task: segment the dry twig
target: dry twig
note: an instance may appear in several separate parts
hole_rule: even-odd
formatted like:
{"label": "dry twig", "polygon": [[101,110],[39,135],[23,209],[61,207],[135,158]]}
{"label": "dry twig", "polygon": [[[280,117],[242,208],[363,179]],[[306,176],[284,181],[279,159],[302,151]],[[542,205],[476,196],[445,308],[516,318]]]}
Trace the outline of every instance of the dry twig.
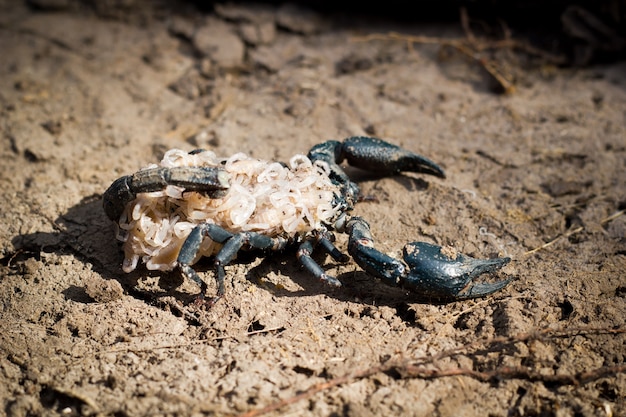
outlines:
{"label": "dry twig", "polygon": [[445,357],[452,357],[469,351],[481,349],[492,351],[497,345],[549,339],[574,337],[579,335],[604,334],[614,335],[626,333],[626,328],[582,328],[559,330],[547,328],[532,332],[522,333],[509,337],[498,337],[481,340],[455,348],[419,358],[411,358],[388,361],[382,364],[353,372],[346,375],[317,384],[294,396],[239,415],[238,417],[257,417],[280,409],[286,406],[312,397],[319,392],[357,380],[369,377],[375,374],[395,371],[405,377],[429,379],[453,376],[468,376],[484,382],[507,379],[522,379],[530,381],[549,383],[559,385],[570,385],[579,386],[598,379],[626,372],[626,365],[620,365],[601,367],[590,371],[580,372],[573,374],[560,374],[546,375],[525,367],[502,367],[489,371],[476,371],[472,369],[462,368],[436,369],[426,367]]}
{"label": "dry twig", "polygon": [[484,52],[502,49],[507,49],[521,51],[533,56],[538,56],[548,62],[555,64],[562,64],[566,61],[564,56],[556,55],[535,47],[525,41],[510,38],[508,30],[505,30],[505,39],[495,40],[477,37],[470,28],[468,16],[466,10],[462,7],[460,21],[466,37],[449,39],[437,37],[408,35],[392,32],[385,34],[371,34],[352,38],[353,41],[365,42],[375,40],[398,41],[406,42],[408,48],[412,50],[414,44],[437,45],[451,48],[473,60],[483,67],[490,76],[498,82],[504,93],[510,94],[515,92],[514,83],[505,76],[494,61],[485,56]]}
{"label": "dry twig", "polygon": [[538,372],[526,367],[501,367],[491,371],[476,371],[472,369],[464,368],[453,368],[442,370],[410,365],[401,366],[402,376],[409,377],[427,379],[431,379],[452,376],[468,376],[483,382],[496,381],[510,379],[521,379],[533,382],[540,382],[558,385],[570,385],[579,386],[598,379],[620,373],[626,372],[626,365],[620,365],[600,367],[590,371],[580,372],[573,374],[546,374]]}

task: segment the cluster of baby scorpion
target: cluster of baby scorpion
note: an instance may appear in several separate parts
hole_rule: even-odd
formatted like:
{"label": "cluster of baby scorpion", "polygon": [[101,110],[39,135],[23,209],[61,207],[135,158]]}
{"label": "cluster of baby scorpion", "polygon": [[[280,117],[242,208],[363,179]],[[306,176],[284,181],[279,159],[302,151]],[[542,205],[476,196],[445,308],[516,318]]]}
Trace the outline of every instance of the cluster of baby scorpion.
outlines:
{"label": "cluster of baby scorpion", "polygon": [[[189,153],[175,148],[167,152],[158,166],[166,168],[186,166],[220,167],[230,175],[230,189],[223,197],[213,198],[199,192],[185,192],[182,187],[169,185],[161,191],[138,194],[133,204],[129,204],[119,220],[118,239],[124,242],[125,259],[123,265],[124,272],[134,271],[141,257],[149,270],[170,270],[174,268],[180,249],[190,232],[200,223],[212,223],[235,233],[246,231],[258,232],[270,236],[292,239],[297,235],[320,229],[337,215],[339,207],[333,201],[337,188],[329,179],[329,166],[323,161],[312,162],[305,155],[294,155],[287,166],[277,162],[267,162],[238,153],[228,158],[219,158],[211,151]],[[215,255],[222,245],[205,238],[196,258]],[[144,170],[157,167],[154,163]]]}

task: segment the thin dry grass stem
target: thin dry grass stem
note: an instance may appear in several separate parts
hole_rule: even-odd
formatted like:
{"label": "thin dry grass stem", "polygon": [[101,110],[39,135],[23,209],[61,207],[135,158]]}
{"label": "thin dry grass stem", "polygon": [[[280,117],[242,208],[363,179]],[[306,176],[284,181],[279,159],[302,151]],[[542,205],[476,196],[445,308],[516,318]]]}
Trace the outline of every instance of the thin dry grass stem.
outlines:
{"label": "thin dry grass stem", "polygon": [[443,48],[448,47],[453,49],[481,65],[485,70],[500,86],[505,94],[511,94],[515,92],[513,81],[508,79],[502,72],[497,63],[482,53],[495,50],[513,50],[520,51],[533,56],[538,56],[549,63],[557,65],[564,64],[566,59],[564,56],[553,54],[533,46],[526,41],[511,38],[511,33],[507,25],[502,23],[504,35],[504,39],[494,40],[477,37],[471,29],[469,17],[465,8],[461,8],[460,15],[460,24],[465,34],[465,38],[447,38],[424,36],[415,36],[392,32],[385,34],[371,34],[353,37],[352,40],[358,42],[367,42],[377,40],[406,42],[408,49],[412,51],[415,44],[432,45],[438,45]]}
{"label": "thin dry grass stem", "polygon": [[565,233],[558,236],[552,240],[538,247],[528,251],[523,254],[523,256],[527,256],[549,247],[553,245],[557,242],[563,238],[567,238],[571,236],[584,230],[584,227],[580,226]]}
{"label": "thin dry grass stem", "polygon": [[476,38],[472,30],[471,31],[469,16],[465,7],[461,7],[460,12],[460,19],[461,25],[469,43],[476,43]]}
{"label": "thin dry grass stem", "polygon": [[626,372],[626,365],[604,366],[589,371],[572,374],[546,374],[538,372],[526,367],[500,367],[490,371],[476,371],[472,369],[464,368],[452,368],[443,370],[427,368],[418,366],[408,365],[403,368],[403,376],[408,377],[417,377],[425,379],[429,379],[453,376],[468,376],[483,382],[511,379],[521,379],[533,382],[541,382],[553,384],[579,386],[604,377]]}
{"label": "thin dry grass stem", "polygon": [[626,210],[621,210],[605,218],[600,221],[600,224],[603,225],[625,214],[626,212]]}
{"label": "thin dry grass stem", "polygon": [[[528,251],[522,255],[525,256],[533,254],[541,250],[549,247],[553,245],[563,238],[568,238],[571,236],[584,230],[584,226],[580,226],[562,234],[538,247]],[[626,210],[621,210],[603,219],[599,222],[602,226],[617,218],[625,214]]]}

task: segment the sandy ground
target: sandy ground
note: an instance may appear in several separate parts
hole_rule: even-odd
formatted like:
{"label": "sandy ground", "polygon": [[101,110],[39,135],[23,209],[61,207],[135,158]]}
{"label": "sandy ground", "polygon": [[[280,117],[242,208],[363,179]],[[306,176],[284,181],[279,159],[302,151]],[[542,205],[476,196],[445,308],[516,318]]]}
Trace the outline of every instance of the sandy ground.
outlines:
{"label": "sandy ground", "polygon": [[[462,38],[458,26],[404,26],[389,22],[337,21],[287,8],[223,7],[218,15],[184,14],[143,21],[104,19],[69,11],[35,13],[24,7],[5,5],[0,18],[0,184],[3,196],[0,202],[0,413],[12,416],[57,415],[235,415],[256,410],[274,415],[555,416],[626,416],[626,278],[626,175],[626,67],[625,63],[575,70],[544,64],[525,67],[515,54],[503,53],[516,80],[515,93],[496,95],[482,67],[451,52],[443,59],[440,48],[389,40],[358,40],[359,35],[390,32]],[[199,288],[175,274],[121,270],[122,255],[111,224],[102,212],[100,196],[113,180],[159,160],[166,149],[204,147],[224,156],[243,151],[259,158],[285,160],[323,140],[366,134],[381,137],[435,160],[447,169],[447,180],[411,174],[386,179],[350,170],[376,202],[362,202],[354,211],[370,221],[379,249],[398,257],[405,243],[418,239],[449,246],[476,257],[510,256],[514,259],[497,277],[515,280],[503,291],[485,299],[444,304],[419,302],[413,294],[378,283],[351,262],[344,264],[321,258],[328,272],[343,281],[344,287],[332,290],[306,275],[290,252],[263,258],[244,256],[227,268],[227,296],[208,311],[190,304]],[[215,289],[209,262],[199,268],[212,293]],[[285,400],[276,411],[261,409]],[[338,245],[345,250],[346,237],[338,236]]]}

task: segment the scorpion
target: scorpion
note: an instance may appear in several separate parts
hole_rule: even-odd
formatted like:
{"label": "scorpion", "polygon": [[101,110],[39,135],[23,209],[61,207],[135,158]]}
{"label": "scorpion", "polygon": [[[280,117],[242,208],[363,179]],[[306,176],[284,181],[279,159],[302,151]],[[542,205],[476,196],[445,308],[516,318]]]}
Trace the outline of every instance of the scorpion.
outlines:
{"label": "scorpion", "polygon": [[348,254],[365,272],[390,285],[404,288],[420,298],[453,301],[486,296],[503,289],[512,279],[489,282],[473,282],[478,276],[497,271],[509,262],[511,258],[476,259],[449,248],[422,242],[409,242],[403,249],[403,262],[376,249],[369,224],[364,218],[350,214],[356,203],[362,199],[359,186],[349,178],[340,164],[345,160],[351,166],[388,176],[409,172],[426,174],[445,179],[444,170],[431,160],[378,138],[355,136],[339,141],[331,140],[315,145],[306,155],[296,155],[286,164],[256,159],[241,153],[228,158],[218,158],[213,152],[201,149],[188,152],[176,149],[168,151],[161,162],[115,180],[103,195],[103,206],[106,216],[118,225],[118,239],[124,242],[124,272],[133,271],[141,258],[148,269],[167,270],[178,269],[184,277],[200,285],[198,300],[205,300],[208,285],[192,267],[201,257],[212,257],[218,293],[208,301],[212,305],[225,294],[225,267],[243,250],[279,251],[289,246],[297,246],[296,256],[302,266],[315,277],[333,287],[340,287],[342,282],[327,273],[312,257],[315,250],[321,250],[340,263],[350,259],[334,245],[334,232],[348,234]]}

